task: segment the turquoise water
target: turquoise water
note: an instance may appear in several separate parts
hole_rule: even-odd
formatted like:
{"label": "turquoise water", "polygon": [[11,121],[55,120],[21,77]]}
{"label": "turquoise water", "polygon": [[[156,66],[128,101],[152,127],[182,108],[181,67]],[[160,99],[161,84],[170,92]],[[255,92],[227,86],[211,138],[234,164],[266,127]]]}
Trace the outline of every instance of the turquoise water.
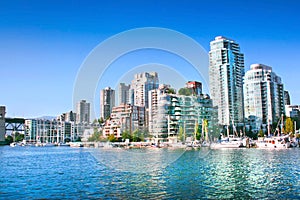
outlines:
{"label": "turquoise water", "polygon": [[6,146],[0,148],[0,199],[126,199],[261,199],[300,199],[300,149],[269,150],[255,149],[229,149],[213,150],[205,149],[188,151],[167,149],[146,149],[128,150],[112,149],[114,150],[63,147],[17,147],[13,148]]}

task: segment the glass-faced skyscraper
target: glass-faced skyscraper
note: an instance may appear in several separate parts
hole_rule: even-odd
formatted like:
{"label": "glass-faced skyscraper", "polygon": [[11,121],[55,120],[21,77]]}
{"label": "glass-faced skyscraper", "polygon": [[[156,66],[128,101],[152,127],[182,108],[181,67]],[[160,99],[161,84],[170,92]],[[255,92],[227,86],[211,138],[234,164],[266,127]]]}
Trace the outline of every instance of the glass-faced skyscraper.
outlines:
{"label": "glass-faced skyscraper", "polygon": [[238,123],[243,123],[244,112],[243,107],[243,87],[244,65],[244,55],[240,52],[240,48],[238,44],[234,41],[221,36],[217,36],[214,40],[210,42],[209,62],[209,73],[210,91],[211,97],[213,101],[213,105],[218,107],[218,120],[220,125],[229,125],[233,122],[236,127]]}
{"label": "glass-faced skyscraper", "polygon": [[280,77],[273,72],[271,67],[265,65],[259,64],[252,64],[250,70],[246,72],[245,76],[244,87],[244,97],[245,113],[245,117],[249,122],[253,130],[259,131],[261,129],[261,125],[266,124],[264,125],[275,123],[279,120],[282,114],[284,114],[284,91],[282,82]]}

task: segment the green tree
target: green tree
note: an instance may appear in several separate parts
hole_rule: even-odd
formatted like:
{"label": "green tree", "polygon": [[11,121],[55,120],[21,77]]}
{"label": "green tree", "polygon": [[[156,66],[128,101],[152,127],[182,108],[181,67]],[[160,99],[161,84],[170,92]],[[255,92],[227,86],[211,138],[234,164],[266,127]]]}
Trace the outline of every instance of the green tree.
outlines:
{"label": "green tree", "polygon": [[180,88],[178,92],[179,94],[180,95],[191,96],[192,95],[192,91],[188,88],[181,88],[181,90]]}
{"label": "green tree", "polygon": [[8,135],[5,139],[6,144],[14,143],[13,142],[13,137],[10,135]]}
{"label": "green tree", "polygon": [[132,141],[132,137],[129,132],[130,131],[126,130],[122,132],[122,138],[123,140],[130,139],[128,140]]}
{"label": "green tree", "polygon": [[196,140],[200,140],[201,136],[201,132],[200,128],[201,128],[198,123],[197,121],[194,128],[194,136]]}
{"label": "green tree", "polygon": [[89,142],[94,142],[101,141],[102,137],[101,131],[100,133],[97,128],[94,128],[94,132],[88,139]]}
{"label": "green tree", "polygon": [[257,137],[258,135],[252,131],[252,127],[250,126],[249,130],[246,129],[246,136],[255,140],[257,140]]}
{"label": "green tree", "polygon": [[108,141],[112,142],[116,142],[117,139],[116,138],[114,135],[115,134],[110,134],[108,138]]}
{"label": "green tree", "polygon": [[141,133],[137,128],[134,132],[133,130],[132,137],[132,141],[134,142],[138,142],[143,140],[144,139]]}
{"label": "green tree", "polygon": [[175,89],[171,88],[170,87],[167,91],[168,94],[175,94]]}
{"label": "green tree", "polygon": [[15,132],[15,137],[14,135],[15,139],[15,142],[19,142],[23,140],[24,138],[24,134],[18,133],[20,132]]}
{"label": "green tree", "polygon": [[184,131],[182,126],[179,127],[179,132],[178,137],[180,141],[184,141]]}
{"label": "green tree", "polygon": [[104,122],[104,119],[101,117],[102,118],[98,119],[98,123],[101,124],[105,123]]}
{"label": "green tree", "polygon": [[286,119],[285,128],[285,133],[287,134],[295,132],[294,131],[294,127],[292,119],[289,117]]}
{"label": "green tree", "polygon": [[258,137],[264,137],[264,134],[262,129],[260,129],[258,135]]}

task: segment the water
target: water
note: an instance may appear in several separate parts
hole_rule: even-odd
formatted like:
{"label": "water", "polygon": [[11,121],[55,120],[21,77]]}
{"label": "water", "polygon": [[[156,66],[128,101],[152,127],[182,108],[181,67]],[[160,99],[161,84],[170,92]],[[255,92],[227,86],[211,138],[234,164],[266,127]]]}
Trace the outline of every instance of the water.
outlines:
{"label": "water", "polygon": [[188,151],[167,149],[146,149],[128,150],[112,149],[114,150],[63,147],[17,147],[13,148],[6,146],[0,148],[0,199],[126,199],[261,199],[300,199],[300,149],[273,150],[251,149],[232,149],[210,150],[206,149]]}

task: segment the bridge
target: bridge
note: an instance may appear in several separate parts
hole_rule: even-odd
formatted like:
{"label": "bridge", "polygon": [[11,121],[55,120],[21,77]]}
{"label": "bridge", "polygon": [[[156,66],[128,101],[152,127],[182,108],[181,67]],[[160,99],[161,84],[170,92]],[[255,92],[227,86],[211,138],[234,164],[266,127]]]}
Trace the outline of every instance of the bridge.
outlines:
{"label": "bridge", "polygon": [[25,119],[23,118],[5,118],[5,126],[6,134],[7,134],[11,133],[10,134],[14,132],[17,132],[25,134],[25,129],[26,131],[25,124]]}
{"label": "bridge", "polygon": [[22,134],[25,134],[25,119],[23,118],[5,118],[5,109],[3,109],[3,105],[2,107],[0,107],[0,144],[5,144],[5,135],[11,135],[16,132],[18,132]]}

